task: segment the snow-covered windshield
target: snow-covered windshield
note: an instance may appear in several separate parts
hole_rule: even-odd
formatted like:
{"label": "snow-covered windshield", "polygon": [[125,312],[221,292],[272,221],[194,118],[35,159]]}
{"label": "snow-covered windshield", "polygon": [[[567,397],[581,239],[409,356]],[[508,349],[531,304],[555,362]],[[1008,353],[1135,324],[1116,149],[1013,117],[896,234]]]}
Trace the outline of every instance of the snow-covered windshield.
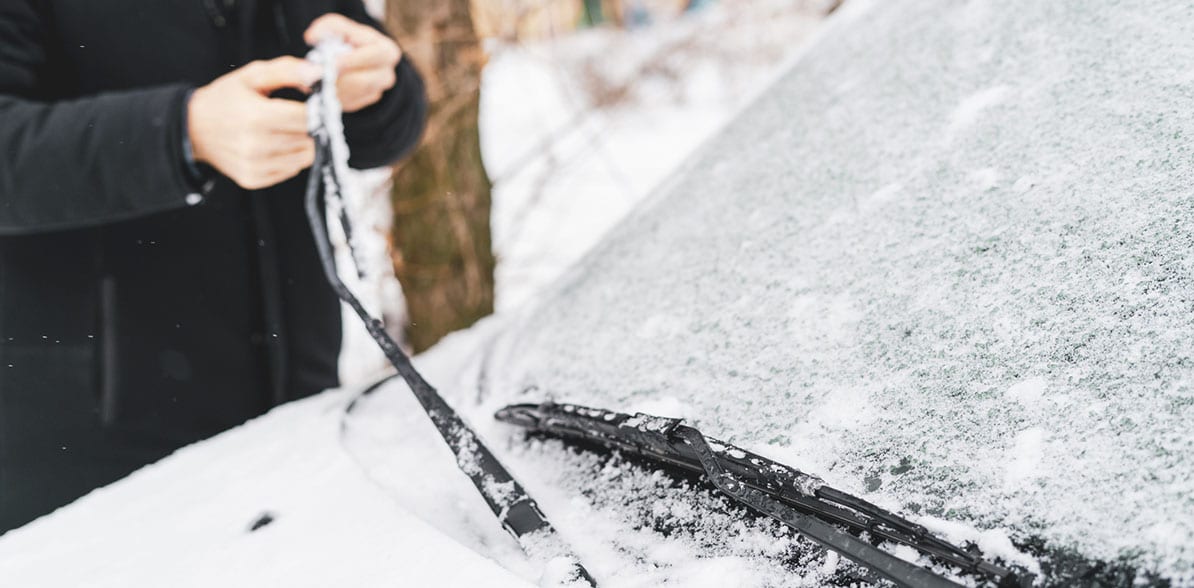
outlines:
{"label": "snow-covered windshield", "polygon": [[685,417],[704,431],[794,465],[908,513],[1034,536],[1097,558],[1121,559],[1176,579],[1194,574],[1194,119],[1194,11],[1180,3],[1001,0],[930,0],[913,3],[851,3],[794,69],[667,183],[654,199],[614,231],[498,344],[484,377],[487,402],[554,399],[613,409]]}

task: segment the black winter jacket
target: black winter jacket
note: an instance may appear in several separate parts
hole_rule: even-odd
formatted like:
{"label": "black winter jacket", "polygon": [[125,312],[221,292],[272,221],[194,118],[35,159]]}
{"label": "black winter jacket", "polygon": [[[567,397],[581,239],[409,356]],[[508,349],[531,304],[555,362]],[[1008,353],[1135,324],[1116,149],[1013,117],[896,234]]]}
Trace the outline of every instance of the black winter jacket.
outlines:
{"label": "black winter jacket", "polygon": [[[315,17],[334,11],[373,25],[357,0],[1,0],[0,5],[0,532],[21,524],[185,445],[240,423],[281,402],[337,385],[336,365],[340,341],[339,305],[323,278],[301,206],[306,174],[269,189],[248,193],[208,169],[212,182],[196,182],[188,172],[182,147],[188,91],[254,59],[307,53],[302,34]],[[394,88],[375,105],[344,118],[354,168],[390,164],[418,141],[426,109],[421,80],[404,59]]]}

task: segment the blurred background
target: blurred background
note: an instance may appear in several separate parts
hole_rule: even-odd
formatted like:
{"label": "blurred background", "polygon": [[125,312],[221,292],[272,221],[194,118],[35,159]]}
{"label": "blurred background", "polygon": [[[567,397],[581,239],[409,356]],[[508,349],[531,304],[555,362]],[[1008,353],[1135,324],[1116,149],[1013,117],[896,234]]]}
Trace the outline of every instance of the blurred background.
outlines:
{"label": "blurred background", "polygon": [[[369,8],[391,31],[424,76],[432,109],[420,148],[394,168],[359,174],[353,213],[371,228],[353,242],[367,270],[365,278],[344,276],[413,352],[425,350],[450,332],[468,327],[485,316],[523,306],[574,262],[712,134],[786,69],[841,0],[368,0]],[[388,365],[354,318],[347,315],[341,371],[346,386],[369,379]]]}

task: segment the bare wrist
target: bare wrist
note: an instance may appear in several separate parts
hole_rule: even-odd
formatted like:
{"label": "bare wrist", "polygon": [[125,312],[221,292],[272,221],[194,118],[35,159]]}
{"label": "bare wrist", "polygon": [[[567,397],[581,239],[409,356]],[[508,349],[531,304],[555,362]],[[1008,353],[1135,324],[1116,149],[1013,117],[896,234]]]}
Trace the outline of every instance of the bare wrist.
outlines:
{"label": "bare wrist", "polygon": [[206,95],[205,91],[208,87],[204,86],[193,91],[187,106],[187,118],[186,125],[191,151],[191,155],[195,163],[208,163],[202,138],[203,123],[202,110]]}

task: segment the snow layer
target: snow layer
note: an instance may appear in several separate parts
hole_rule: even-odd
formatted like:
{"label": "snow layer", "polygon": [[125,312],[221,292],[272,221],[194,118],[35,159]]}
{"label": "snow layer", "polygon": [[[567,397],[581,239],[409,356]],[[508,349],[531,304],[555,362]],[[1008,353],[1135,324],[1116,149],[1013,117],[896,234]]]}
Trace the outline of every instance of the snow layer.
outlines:
{"label": "snow layer", "polygon": [[[590,29],[546,42],[511,45],[496,43],[484,73],[481,115],[482,148],[487,168],[494,183],[493,231],[499,262],[497,270],[497,306],[502,312],[519,308],[557,278],[694,151],[774,80],[805,46],[810,33],[820,27],[822,13],[816,3],[781,0],[732,0],[709,6],[682,19],[661,21],[647,28],[634,30]],[[609,106],[594,105],[595,79],[603,79],[607,90],[629,81],[629,95]]]}
{"label": "snow layer", "polygon": [[[419,359],[420,370],[453,396],[458,406],[469,405],[476,424],[490,446],[535,499],[602,586],[642,588],[667,585],[701,588],[744,586],[822,585],[825,576],[853,567],[829,560],[824,552],[770,523],[746,517],[716,493],[676,482],[661,473],[591,453],[570,451],[558,441],[526,442],[511,429],[498,424],[471,402],[485,370],[481,352],[505,325],[500,319],[487,321],[469,332],[452,336]],[[546,571],[534,569],[488,512],[475,491],[454,468],[450,453],[440,445],[426,442],[436,434],[403,384],[392,384],[363,400],[345,423],[345,447],[371,479],[389,495],[472,550],[489,555],[530,582],[543,582]],[[410,476],[415,469],[424,475]]]}
{"label": "snow layer", "polygon": [[[349,398],[346,392],[335,391],[284,406],[245,426],[184,450],[111,486],[92,493],[68,507],[0,538],[0,585],[52,587],[211,586],[387,586],[400,585],[489,586],[525,586],[524,581],[437,531],[370,481],[340,444],[340,417]],[[251,532],[252,525],[268,514],[273,521]]]}
{"label": "snow layer", "polygon": [[617,409],[645,403],[676,405],[704,431],[818,473],[832,483],[905,511],[1049,540],[1095,557],[1124,559],[1187,583],[1194,583],[1194,298],[1194,109],[1194,6],[1143,2],[928,1],[884,4],[849,3],[835,25],[788,75],[670,180],[655,198],[620,225],[501,340],[483,382],[487,405],[545,397]]}
{"label": "snow layer", "polygon": [[[1194,95],[1194,15],[1189,8],[1120,3],[931,0],[888,6],[852,0],[805,59],[559,284],[543,303],[518,316],[489,320],[421,357],[418,365],[477,426],[605,586],[819,585],[850,566],[763,521],[744,520],[720,497],[646,470],[548,442],[527,443],[488,416],[508,400],[544,398],[688,418],[707,432],[807,471],[887,506],[920,513],[926,526],[1026,564],[1007,539],[1031,532],[1098,557],[1123,557],[1194,585],[1194,466],[1191,271],[1191,99]],[[362,402],[340,430],[344,391],[303,401],[176,455],[0,540],[0,585],[504,585],[540,579],[487,511],[403,386],[395,384]],[[274,521],[250,534],[248,527],[268,511]]]}

